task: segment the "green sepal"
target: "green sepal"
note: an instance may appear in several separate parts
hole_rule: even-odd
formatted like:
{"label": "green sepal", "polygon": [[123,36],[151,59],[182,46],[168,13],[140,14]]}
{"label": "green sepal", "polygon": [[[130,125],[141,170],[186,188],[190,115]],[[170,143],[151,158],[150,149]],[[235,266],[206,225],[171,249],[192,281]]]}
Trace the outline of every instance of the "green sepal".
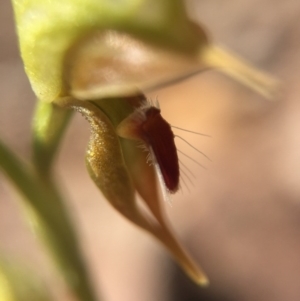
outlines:
{"label": "green sepal", "polygon": [[195,53],[201,44],[206,42],[206,34],[189,21],[185,12],[184,5],[181,0],[124,0],[116,2],[109,0],[66,0],[62,1],[56,0],[52,1],[36,0],[13,0],[13,5],[20,45],[21,55],[24,61],[25,69],[37,98],[43,101],[52,101],[58,98],[68,95],[68,87],[65,82],[65,59],[68,55],[68,51],[83,38],[92,34],[96,31],[101,32],[112,30],[134,36],[139,40],[178,52],[188,54]]}

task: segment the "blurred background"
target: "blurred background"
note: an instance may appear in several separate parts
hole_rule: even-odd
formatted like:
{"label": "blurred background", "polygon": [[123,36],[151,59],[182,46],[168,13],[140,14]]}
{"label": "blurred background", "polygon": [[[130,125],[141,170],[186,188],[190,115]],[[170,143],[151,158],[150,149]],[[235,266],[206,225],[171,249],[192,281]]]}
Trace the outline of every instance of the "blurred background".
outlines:
{"label": "blurred background", "polygon": [[[176,85],[151,93],[150,97],[158,97],[164,118],[173,125],[211,135],[207,138],[180,131],[175,132],[210,157],[210,162],[178,138],[178,148],[205,166],[205,170],[183,155],[180,159],[195,176],[183,177],[182,189],[172,200],[171,204],[163,204],[174,230],[186,247],[207,273],[211,281],[210,287],[206,289],[197,287],[184,275],[161,245],[152,238],[132,225],[110,207],[88,177],[84,163],[84,155],[89,133],[88,125],[81,116],[76,116],[69,127],[56,164],[56,171],[68,200],[68,206],[78,231],[87,263],[96,289],[103,301],[256,301],[300,301],[300,83],[300,0],[190,0],[185,3],[192,18],[207,27],[214,41],[282,80],[281,94],[276,101],[268,101],[241,85],[215,71],[205,72]],[[0,135],[20,156],[30,159],[30,123],[34,108],[35,99],[23,70],[19,55],[10,1],[0,1]],[[16,258],[37,272],[48,285],[57,300],[69,300],[68,293],[61,280],[39,243],[32,234],[23,218],[18,202],[19,197],[0,173],[0,252]]]}

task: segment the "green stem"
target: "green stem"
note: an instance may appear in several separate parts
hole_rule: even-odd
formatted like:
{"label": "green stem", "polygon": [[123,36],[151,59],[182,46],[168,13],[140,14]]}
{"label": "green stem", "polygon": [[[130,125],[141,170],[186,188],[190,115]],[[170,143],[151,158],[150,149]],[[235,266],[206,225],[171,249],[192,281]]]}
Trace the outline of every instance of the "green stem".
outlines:
{"label": "green stem", "polygon": [[0,140],[0,167],[7,176],[23,196],[23,205],[27,212],[30,223],[36,232],[47,246],[51,254],[64,276],[69,286],[81,301],[96,301],[88,276],[80,250],[76,236],[62,199],[50,177],[42,178],[39,176],[14,155]]}
{"label": "green stem", "polygon": [[38,101],[37,103],[33,121],[33,161],[36,168],[41,175],[46,175],[50,173],[53,161],[56,153],[60,144],[61,139],[70,120],[73,111],[61,108],[54,104],[41,101]]}

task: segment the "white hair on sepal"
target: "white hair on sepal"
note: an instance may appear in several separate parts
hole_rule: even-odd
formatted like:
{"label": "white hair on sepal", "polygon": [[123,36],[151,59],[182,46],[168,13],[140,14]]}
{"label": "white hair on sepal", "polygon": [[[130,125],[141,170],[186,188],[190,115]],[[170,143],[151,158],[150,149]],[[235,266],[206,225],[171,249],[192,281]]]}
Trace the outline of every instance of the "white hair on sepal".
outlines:
{"label": "white hair on sepal", "polygon": [[129,120],[134,121],[139,124],[140,124],[147,120],[145,112],[152,107],[153,107],[153,104],[151,100],[146,99],[141,102],[141,104],[137,107],[135,107],[134,111],[126,118],[123,120]]}
{"label": "white hair on sepal", "polygon": [[147,153],[146,158],[146,163],[150,166],[154,165],[152,153],[151,155],[149,148],[145,143],[141,142],[137,144],[137,147],[141,149],[142,149],[142,151]]}
{"label": "white hair on sepal", "polygon": [[146,110],[152,107],[154,107],[160,110],[160,106],[157,96],[155,100],[155,101],[149,98],[144,100],[140,106],[136,108],[136,112],[142,112],[140,113],[144,114]]}
{"label": "white hair on sepal", "polygon": [[154,106],[160,110],[160,104],[158,99],[158,95],[157,97],[156,95],[155,104]]}
{"label": "white hair on sepal", "polygon": [[137,143],[137,147],[141,149],[142,149],[143,152],[148,152],[149,154],[149,148],[148,147],[144,142],[140,141]]}
{"label": "white hair on sepal", "polygon": [[171,204],[171,195],[167,187],[166,186],[163,176],[158,163],[157,162],[156,157],[152,149],[153,148],[148,146],[144,143],[140,143],[136,146],[141,149],[142,149],[143,152],[147,152],[148,153],[146,157],[146,163],[150,165],[148,166],[154,166],[157,177],[162,194],[164,200],[169,204]]}
{"label": "white hair on sepal", "polygon": [[154,165],[158,180],[161,190],[163,198],[170,206],[172,204],[171,195],[165,183],[159,164],[157,163],[155,155],[151,147],[149,147],[149,151],[151,158],[153,166]]}

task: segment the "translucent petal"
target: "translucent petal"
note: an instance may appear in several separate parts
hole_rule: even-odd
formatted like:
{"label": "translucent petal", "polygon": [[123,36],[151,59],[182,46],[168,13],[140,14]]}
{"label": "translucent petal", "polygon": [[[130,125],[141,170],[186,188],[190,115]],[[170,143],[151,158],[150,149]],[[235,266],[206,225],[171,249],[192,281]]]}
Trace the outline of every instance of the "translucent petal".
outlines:
{"label": "translucent petal", "polygon": [[168,48],[155,44],[151,41],[144,40],[124,32],[120,32],[112,30],[100,31],[94,33],[80,42],[78,46],[74,46],[68,55],[65,69],[68,89],[73,96],[79,99],[98,99],[102,97],[112,97],[138,94],[142,91],[150,90],[164,83],[183,77],[201,70],[201,65],[196,56]]}

